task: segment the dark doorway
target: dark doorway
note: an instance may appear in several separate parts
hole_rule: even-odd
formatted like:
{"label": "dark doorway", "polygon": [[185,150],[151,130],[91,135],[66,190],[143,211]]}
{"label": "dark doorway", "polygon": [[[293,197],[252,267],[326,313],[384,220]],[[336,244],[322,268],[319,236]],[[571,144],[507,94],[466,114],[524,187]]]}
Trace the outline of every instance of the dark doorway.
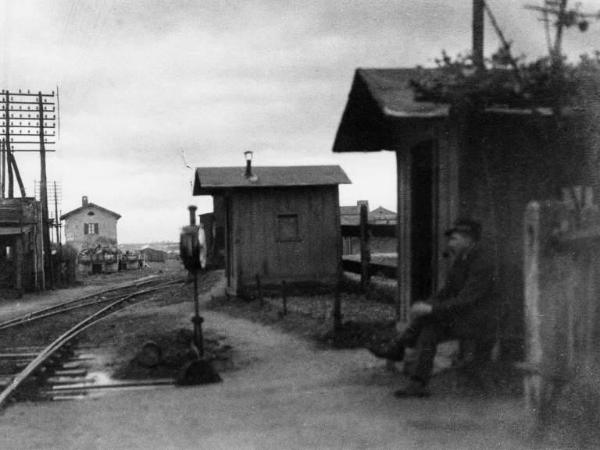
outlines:
{"label": "dark doorway", "polygon": [[11,238],[7,237],[0,237],[0,288],[12,288],[14,281],[14,272],[13,249],[13,242]]}
{"label": "dark doorway", "polygon": [[434,284],[434,273],[433,266],[435,249],[437,248],[436,237],[436,218],[434,213],[435,191],[437,176],[435,168],[434,147],[433,141],[428,141],[417,145],[411,149],[411,208],[412,212],[411,221],[411,242],[412,246],[411,269],[411,298],[413,302],[426,299],[433,294]]}

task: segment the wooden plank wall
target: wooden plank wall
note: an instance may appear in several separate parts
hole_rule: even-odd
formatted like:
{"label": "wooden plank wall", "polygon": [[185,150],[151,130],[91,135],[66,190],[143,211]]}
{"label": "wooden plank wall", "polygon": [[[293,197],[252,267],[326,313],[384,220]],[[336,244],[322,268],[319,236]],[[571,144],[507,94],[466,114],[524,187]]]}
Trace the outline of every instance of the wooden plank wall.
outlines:
{"label": "wooden plank wall", "polygon": [[[272,189],[256,189],[235,192],[232,196],[234,244],[234,269],[239,277],[238,288],[250,284],[254,285],[257,273],[265,284],[278,283],[284,280],[291,282],[310,281],[326,283],[335,283],[341,251],[341,238],[338,211],[338,186],[333,186]],[[298,214],[299,241],[280,242],[277,235],[278,225],[279,214]]]}
{"label": "wooden plank wall", "polygon": [[529,374],[525,384],[527,402],[537,421],[543,424],[551,415],[563,386],[573,380],[593,374],[595,378],[600,368],[600,352],[597,347],[600,336],[600,307],[597,302],[600,295],[600,219],[597,207],[588,201],[581,203],[581,197],[575,201],[558,201],[533,202],[528,205],[525,217],[524,240],[525,262],[524,266],[525,288],[526,359]]}

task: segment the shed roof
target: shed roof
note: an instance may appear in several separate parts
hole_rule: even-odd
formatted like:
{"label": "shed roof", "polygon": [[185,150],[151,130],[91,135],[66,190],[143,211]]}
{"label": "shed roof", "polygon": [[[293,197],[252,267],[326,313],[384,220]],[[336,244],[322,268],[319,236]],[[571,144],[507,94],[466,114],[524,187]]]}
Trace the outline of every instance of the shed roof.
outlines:
{"label": "shed roof", "polygon": [[[444,121],[449,115],[450,105],[446,103],[437,103],[417,100],[409,81],[419,79],[425,74],[433,74],[440,69],[412,68],[396,68],[374,69],[357,68],[348,99],[336,136],[333,148],[334,152],[397,150],[400,139],[406,140],[410,136],[430,136],[434,126]],[[537,115],[548,116],[552,114],[551,109],[543,107],[525,108],[500,106],[486,108],[486,112],[503,115]]]}
{"label": "shed roof", "polygon": [[431,73],[437,69],[411,68],[379,69],[360,69],[356,70],[355,82],[358,77],[365,83],[369,91],[385,116],[410,119],[419,118],[432,118],[447,117],[449,110],[449,105],[415,100],[414,92],[410,85],[410,81],[417,79],[424,73]]}
{"label": "shed roof", "polygon": [[100,206],[90,202],[87,205],[79,207],[62,215],[59,219],[64,220],[73,215],[79,212],[83,211],[92,207],[104,212],[115,217],[118,221],[122,216],[115,212]]}
{"label": "shed roof", "polygon": [[333,148],[333,152],[393,150],[389,146],[394,139],[394,130],[400,124],[404,124],[410,129],[427,125],[433,121],[438,121],[447,117],[449,112],[449,105],[429,102],[416,101],[410,85],[411,79],[417,79],[421,74],[436,69],[364,69],[360,68],[356,70],[348,100],[338,130]]}
{"label": "shed roof", "polygon": [[337,165],[329,165],[327,166],[308,166],[252,167],[252,173],[256,176],[256,180],[245,178],[245,167],[205,167],[196,169],[193,190],[193,195],[211,194],[216,191],[235,188],[291,187],[296,186],[322,186],[327,185],[350,184],[351,182],[341,167]]}

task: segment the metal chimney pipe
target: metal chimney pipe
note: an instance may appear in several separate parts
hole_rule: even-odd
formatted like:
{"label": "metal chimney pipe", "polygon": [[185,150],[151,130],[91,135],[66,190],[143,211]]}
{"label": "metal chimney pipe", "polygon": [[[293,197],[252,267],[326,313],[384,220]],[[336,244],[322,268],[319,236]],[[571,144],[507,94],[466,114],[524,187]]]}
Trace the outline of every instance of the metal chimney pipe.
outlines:
{"label": "metal chimney pipe", "polygon": [[245,151],[244,154],[246,161],[246,166],[245,177],[247,178],[251,178],[252,176],[252,172],[251,165],[253,156],[253,152],[251,151]]}

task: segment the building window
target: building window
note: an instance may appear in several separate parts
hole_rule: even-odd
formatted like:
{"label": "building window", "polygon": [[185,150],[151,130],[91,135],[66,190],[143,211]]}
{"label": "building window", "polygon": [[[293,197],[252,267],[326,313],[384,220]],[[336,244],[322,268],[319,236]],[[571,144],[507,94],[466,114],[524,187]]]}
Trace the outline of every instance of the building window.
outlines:
{"label": "building window", "polygon": [[97,223],[87,223],[85,224],[84,225],[84,234],[86,235],[99,234],[99,224]]}
{"label": "building window", "polygon": [[282,214],[278,216],[278,231],[277,240],[281,242],[298,241],[300,240],[298,222],[298,214]]}

